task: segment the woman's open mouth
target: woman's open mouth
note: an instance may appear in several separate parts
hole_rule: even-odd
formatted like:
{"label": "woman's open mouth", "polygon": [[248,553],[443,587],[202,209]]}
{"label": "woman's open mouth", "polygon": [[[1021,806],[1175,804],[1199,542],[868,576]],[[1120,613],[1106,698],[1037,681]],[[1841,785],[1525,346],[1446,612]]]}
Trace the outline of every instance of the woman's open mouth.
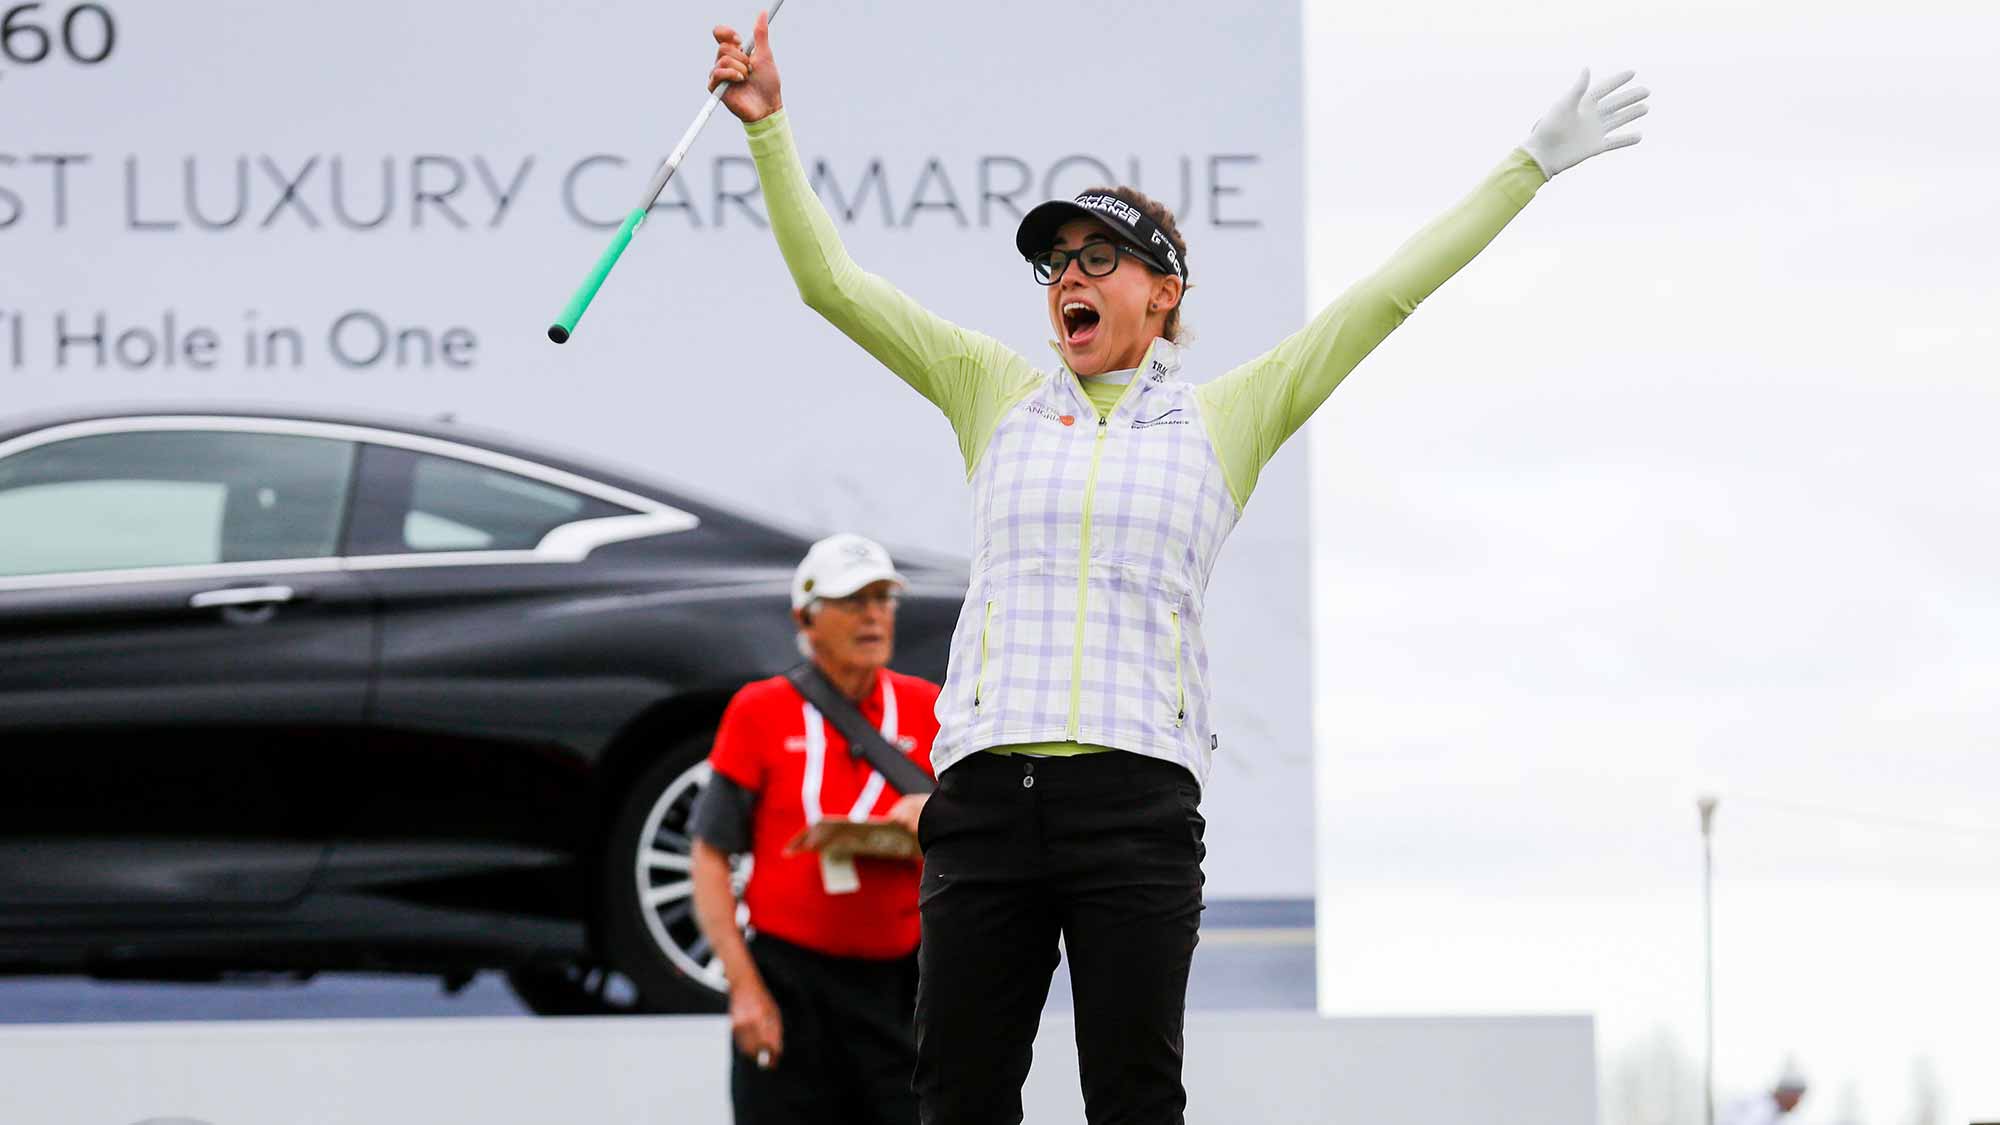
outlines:
{"label": "woman's open mouth", "polygon": [[1100,315],[1095,308],[1082,301],[1070,300],[1063,303],[1060,310],[1065,342],[1072,346],[1084,346],[1096,335],[1100,322]]}

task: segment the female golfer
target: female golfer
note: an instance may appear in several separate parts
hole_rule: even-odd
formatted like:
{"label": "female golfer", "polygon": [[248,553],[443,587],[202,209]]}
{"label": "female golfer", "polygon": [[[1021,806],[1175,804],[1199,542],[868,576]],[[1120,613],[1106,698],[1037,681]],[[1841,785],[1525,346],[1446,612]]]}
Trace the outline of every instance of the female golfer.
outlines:
{"label": "female golfer", "polygon": [[1483,249],[1551,176],[1595,154],[1639,140],[1611,133],[1647,111],[1624,74],[1592,88],[1581,78],[1471,195],[1404,245],[1390,261],[1265,355],[1198,386],[1186,379],[1177,339],[1190,253],[1168,210],[1131,188],[1101,188],[1030,210],[1015,238],[1042,290],[1060,364],[1045,373],[992,339],[941,320],[848,258],[795,153],[765,18],[758,18],[754,57],[723,27],[709,83],[734,82],[723,103],[745,123],[775,236],[804,301],[944,412],[954,428],[973,489],[974,535],[970,589],[954,635],[932,756],[941,783],[919,815],[924,852],[916,1088],[925,1123],[1021,1122],[1020,1090],[1060,943],[1069,955],[1081,1079],[1088,1121],[1158,1124],[1183,1120],[1181,1061],[1185,989],[1201,911],[1203,821],[1196,807],[1214,748],[1202,599],[1214,562],[1268,461],[1353,368],[1428,295]]}

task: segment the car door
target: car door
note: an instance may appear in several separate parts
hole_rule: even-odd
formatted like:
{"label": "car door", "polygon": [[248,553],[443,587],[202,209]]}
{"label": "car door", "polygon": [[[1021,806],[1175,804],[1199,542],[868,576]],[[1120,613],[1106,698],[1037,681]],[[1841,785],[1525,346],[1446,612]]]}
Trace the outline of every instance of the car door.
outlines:
{"label": "car door", "polygon": [[591,753],[658,695],[657,686],[605,662],[602,617],[577,608],[628,590],[628,579],[589,560],[594,545],[694,526],[694,518],[659,503],[482,448],[419,438],[400,446],[385,437],[363,445],[354,514],[345,549],[355,573],[369,585],[380,615],[381,651],[371,714],[376,733],[371,760],[348,780],[356,808],[329,860],[324,886],[334,894],[390,893],[402,901],[451,903],[472,891],[488,906],[573,896],[579,891],[568,867],[593,805]]}
{"label": "car door", "polygon": [[0,444],[0,773],[0,910],[45,915],[50,906],[137,908],[233,905],[265,907],[292,901],[306,890],[331,838],[333,815],[320,782],[332,762],[361,737],[373,648],[373,620],[366,592],[336,557],[357,455],[356,444],[270,420],[152,418],[72,424]]}

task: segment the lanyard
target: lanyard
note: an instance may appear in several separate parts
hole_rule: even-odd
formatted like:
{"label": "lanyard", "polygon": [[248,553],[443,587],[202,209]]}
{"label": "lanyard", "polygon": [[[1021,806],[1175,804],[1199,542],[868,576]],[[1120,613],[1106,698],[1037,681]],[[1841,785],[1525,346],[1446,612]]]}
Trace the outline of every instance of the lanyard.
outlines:
{"label": "lanyard", "polygon": [[[808,702],[802,704],[805,729],[806,759],[801,795],[807,825],[817,824],[824,816],[821,805],[821,794],[827,746],[825,722],[819,711]],[[887,784],[881,774],[871,768],[868,779],[855,803],[846,815],[849,821],[867,820]],[[878,687],[883,699],[883,717],[880,730],[891,746],[898,745],[898,709],[894,689],[886,682],[886,675],[878,673]]]}

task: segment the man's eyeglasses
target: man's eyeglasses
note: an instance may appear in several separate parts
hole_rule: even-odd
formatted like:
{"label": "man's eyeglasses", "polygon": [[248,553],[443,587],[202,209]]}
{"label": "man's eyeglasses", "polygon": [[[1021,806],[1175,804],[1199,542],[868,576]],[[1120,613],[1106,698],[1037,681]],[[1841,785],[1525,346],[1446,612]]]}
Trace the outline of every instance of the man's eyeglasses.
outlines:
{"label": "man's eyeglasses", "polygon": [[1093,241],[1073,251],[1049,249],[1028,258],[1038,283],[1045,286],[1055,285],[1062,278],[1071,262],[1075,262],[1086,277],[1104,277],[1115,271],[1123,254],[1131,256],[1159,273],[1171,272],[1146,252],[1122,243],[1107,241]]}
{"label": "man's eyeglasses", "polygon": [[824,603],[837,606],[847,611],[858,613],[877,606],[893,612],[898,608],[900,601],[900,592],[892,591],[866,592],[865,591],[841,597],[831,597],[819,599]]}

